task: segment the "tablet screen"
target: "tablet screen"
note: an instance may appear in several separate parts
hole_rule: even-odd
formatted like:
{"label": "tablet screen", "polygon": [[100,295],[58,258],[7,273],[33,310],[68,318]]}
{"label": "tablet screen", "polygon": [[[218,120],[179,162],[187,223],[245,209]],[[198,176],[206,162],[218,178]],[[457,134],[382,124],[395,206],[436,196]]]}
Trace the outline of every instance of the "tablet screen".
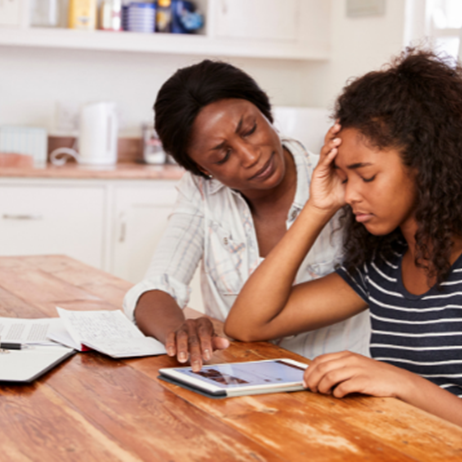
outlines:
{"label": "tablet screen", "polygon": [[199,378],[208,383],[222,388],[256,386],[261,385],[280,384],[298,382],[302,382],[303,378],[304,368],[277,360],[272,361],[264,361],[204,366],[199,372],[193,372],[190,368],[176,369],[182,373],[193,378]]}

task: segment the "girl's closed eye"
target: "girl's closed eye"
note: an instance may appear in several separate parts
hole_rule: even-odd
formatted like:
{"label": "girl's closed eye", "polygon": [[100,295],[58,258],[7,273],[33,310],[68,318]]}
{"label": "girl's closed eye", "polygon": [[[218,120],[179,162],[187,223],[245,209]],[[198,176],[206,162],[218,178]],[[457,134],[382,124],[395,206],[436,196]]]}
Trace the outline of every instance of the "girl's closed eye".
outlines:
{"label": "girl's closed eye", "polygon": [[371,182],[375,179],[376,175],[371,176],[373,177],[367,178],[363,178],[361,179],[365,182]]}

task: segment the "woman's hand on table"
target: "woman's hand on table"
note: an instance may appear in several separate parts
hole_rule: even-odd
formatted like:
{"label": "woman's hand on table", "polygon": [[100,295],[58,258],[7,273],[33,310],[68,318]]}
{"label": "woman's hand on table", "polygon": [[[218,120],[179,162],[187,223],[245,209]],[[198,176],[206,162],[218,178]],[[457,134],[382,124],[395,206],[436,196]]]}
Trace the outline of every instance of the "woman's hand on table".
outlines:
{"label": "woman's hand on table", "polygon": [[205,317],[201,317],[196,319],[188,319],[175,331],[168,334],[165,346],[168,355],[172,357],[176,356],[179,363],[185,363],[189,359],[192,369],[196,372],[200,370],[204,361],[209,361],[212,357],[213,351],[219,349],[226,349],[230,343],[226,338],[220,337],[215,333],[213,325],[209,318]]}
{"label": "woman's hand on table", "polygon": [[369,358],[362,355],[346,351],[322,355],[314,359],[304,374],[304,386],[314,392],[331,395],[340,398],[352,393],[360,393],[380,397],[401,397],[403,388],[412,386],[413,374],[392,365]]}

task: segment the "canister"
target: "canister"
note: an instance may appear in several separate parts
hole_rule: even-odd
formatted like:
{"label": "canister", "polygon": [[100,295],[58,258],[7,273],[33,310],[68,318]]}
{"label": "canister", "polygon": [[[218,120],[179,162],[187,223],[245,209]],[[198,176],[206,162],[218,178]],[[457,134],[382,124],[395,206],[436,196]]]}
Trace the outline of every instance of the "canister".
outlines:
{"label": "canister", "polygon": [[70,0],[69,3],[68,20],[68,24],[69,28],[77,29],[92,30],[96,28],[97,6],[97,0]]}

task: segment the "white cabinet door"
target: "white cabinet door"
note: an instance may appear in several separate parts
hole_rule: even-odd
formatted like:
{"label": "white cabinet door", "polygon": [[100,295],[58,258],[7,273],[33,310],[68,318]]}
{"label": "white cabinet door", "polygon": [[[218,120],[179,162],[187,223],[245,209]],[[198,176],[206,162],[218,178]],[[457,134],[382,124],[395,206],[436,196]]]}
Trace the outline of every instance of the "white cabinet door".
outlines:
{"label": "white cabinet door", "polygon": [[294,40],[298,39],[298,20],[300,5],[300,0],[214,0],[218,3],[215,7],[215,21],[214,28],[218,37],[261,39],[268,39],[277,41]]}
{"label": "white cabinet door", "polygon": [[167,225],[167,219],[173,208],[176,198],[175,182],[163,181],[154,181],[147,185],[117,186],[115,190],[115,210],[112,272],[123,279],[133,282],[139,282],[144,276],[155,249]]}
{"label": "white cabinet door", "polygon": [[[167,226],[168,218],[173,208],[178,193],[175,188],[176,182],[156,180],[147,185],[116,186],[115,192],[113,246],[113,258],[111,272],[117,276],[134,283],[140,282],[144,277],[155,250]],[[202,299],[200,289],[199,271],[197,271],[191,283],[192,294],[189,306],[203,312]]]}
{"label": "white cabinet door", "polygon": [[19,184],[0,184],[0,255],[64,254],[101,269],[103,262],[103,248],[105,191],[103,187],[80,186],[72,187],[59,185],[37,185],[23,183]]}

